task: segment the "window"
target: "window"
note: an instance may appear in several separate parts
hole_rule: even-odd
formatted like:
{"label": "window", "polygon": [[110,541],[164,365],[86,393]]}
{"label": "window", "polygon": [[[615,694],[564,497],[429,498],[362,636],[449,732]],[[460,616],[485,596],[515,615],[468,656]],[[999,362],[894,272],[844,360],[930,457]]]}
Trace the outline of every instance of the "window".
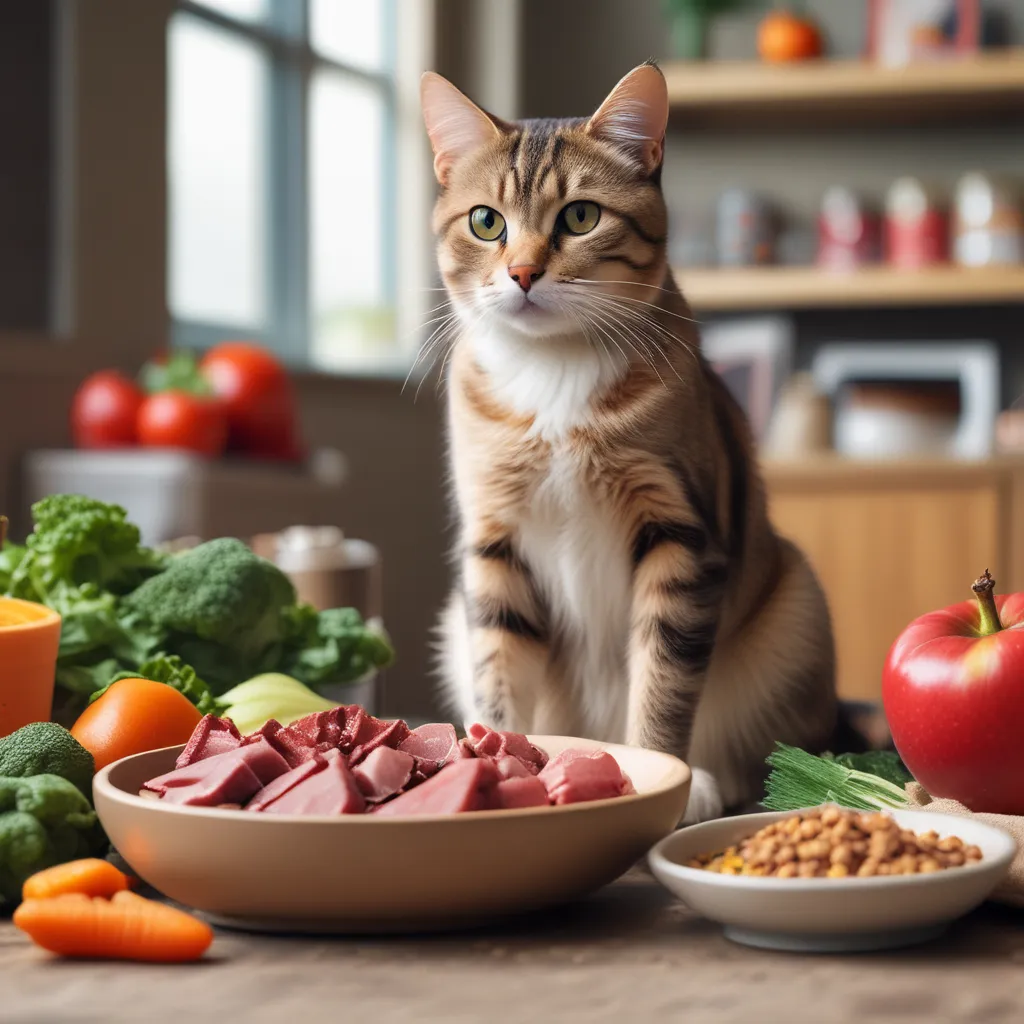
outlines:
{"label": "window", "polygon": [[427,263],[398,250],[398,211],[423,223],[402,234],[402,247],[426,253],[427,177],[402,165],[422,159],[422,132],[414,106],[401,90],[426,66],[425,27],[404,9],[399,29],[396,0],[181,0],[169,26],[168,205],[168,295],[177,343],[199,348],[231,336],[260,339],[291,362],[327,369],[388,369],[408,365],[415,332],[408,329]]}

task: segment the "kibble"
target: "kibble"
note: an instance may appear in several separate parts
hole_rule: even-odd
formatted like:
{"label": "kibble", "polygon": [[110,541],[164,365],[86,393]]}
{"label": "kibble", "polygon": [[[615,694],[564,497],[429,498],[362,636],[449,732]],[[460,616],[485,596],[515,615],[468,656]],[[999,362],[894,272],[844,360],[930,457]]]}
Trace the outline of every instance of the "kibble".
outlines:
{"label": "kibble", "polygon": [[690,866],[724,874],[789,878],[827,877],[832,878],[926,874],[979,862],[983,855],[979,847],[966,844],[957,836],[940,837],[934,830],[920,834],[900,826],[886,813],[853,811],[831,806],[812,810],[772,823],[738,844],[718,853],[707,854],[690,862]]}

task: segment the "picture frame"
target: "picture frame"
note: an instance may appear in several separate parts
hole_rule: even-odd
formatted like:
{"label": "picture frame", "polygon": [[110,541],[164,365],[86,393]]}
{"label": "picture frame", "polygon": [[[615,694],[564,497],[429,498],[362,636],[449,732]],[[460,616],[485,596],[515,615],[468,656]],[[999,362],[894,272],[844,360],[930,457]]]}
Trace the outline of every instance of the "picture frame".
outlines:
{"label": "picture frame", "polygon": [[902,66],[916,61],[954,58],[976,53],[980,47],[982,24],[981,0],[869,0],[867,44],[868,57],[886,66]]}
{"label": "picture frame", "polygon": [[702,349],[705,356],[743,409],[750,423],[753,435],[758,442],[764,440],[780,389],[791,373],[793,358],[794,334],[792,321],[785,317],[745,317],[710,322],[702,326]]}

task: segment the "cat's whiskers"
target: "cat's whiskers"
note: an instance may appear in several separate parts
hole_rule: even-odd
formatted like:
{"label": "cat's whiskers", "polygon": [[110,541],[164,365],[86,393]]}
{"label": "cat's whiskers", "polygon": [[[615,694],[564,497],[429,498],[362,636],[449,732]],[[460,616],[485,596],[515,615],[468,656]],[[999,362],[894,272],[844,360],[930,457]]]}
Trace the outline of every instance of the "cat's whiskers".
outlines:
{"label": "cat's whiskers", "polygon": [[592,301],[604,302],[606,306],[611,306],[622,313],[650,327],[673,346],[682,346],[696,360],[691,344],[684,338],[674,333],[664,324],[657,320],[655,316],[645,310],[636,309],[623,303],[622,297],[603,294],[589,293],[588,298]]}
{"label": "cat's whiskers", "polygon": [[628,363],[629,361],[615,339],[614,332],[619,331],[619,336],[625,343],[641,360],[645,362],[659,378],[663,386],[667,386],[645,346],[637,345],[642,340],[630,332],[630,336],[626,336],[621,333],[624,325],[606,317],[601,313],[591,309],[588,311],[592,319],[598,319]]}
{"label": "cat's whiskers", "polygon": [[480,311],[470,325],[460,322],[458,333],[454,334],[442,360],[435,388],[435,395],[441,396],[443,387],[447,386],[446,368],[456,345],[463,335],[469,333],[477,327],[484,319],[486,312]]}
{"label": "cat's whiskers", "polygon": [[574,309],[567,305],[562,310],[569,315],[576,324],[579,329],[581,334],[588,344],[595,344],[599,345],[606,359],[612,360],[612,356],[604,339],[598,334],[592,337],[587,331],[587,324],[582,317],[578,315]]}
{"label": "cat's whiskers", "polygon": [[[642,287],[677,295],[682,294],[676,289],[671,289],[639,282],[595,279],[569,278],[559,282],[564,284],[595,285],[621,285]],[[626,295],[628,296],[614,296],[623,301],[631,302],[651,307],[690,323],[701,324],[700,320],[674,312],[657,303],[651,303],[644,300]]]}
{"label": "cat's whiskers", "polygon": [[[627,324],[594,308],[592,301],[593,296],[587,296],[587,302],[570,301],[562,306],[580,323],[587,323],[602,335],[610,339],[628,365],[629,359],[619,342],[620,339],[642,361],[648,365],[667,389],[667,384],[658,369],[646,341],[640,333],[634,330]],[[575,315],[581,313],[582,317]]]}
{"label": "cat's whiskers", "polygon": [[[422,329],[437,320],[441,321],[434,329],[421,346],[417,355],[409,369],[402,386],[403,393],[417,367],[443,340],[454,322],[458,320],[458,313],[455,309],[430,321],[418,329]],[[436,361],[436,357],[429,366],[425,366],[421,373],[420,386],[424,376],[429,373]]]}
{"label": "cat's whiskers", "polygon": [[[633,337],[643,340],[645,349],[649,352],[648,344],[661,356],[682,384],[683,379],[671,358],[662,339],[671,347],[682,346],[692,358],[695,358],[688,345],[670,332],[667,328],[644,312],[623,305],[610,296],[589,294],[586,301],[597,305],[603,302],[602,311],[622,329],[629,330]],[[651,338],[644,337],[647,331],[653,331],[655,336]]]}

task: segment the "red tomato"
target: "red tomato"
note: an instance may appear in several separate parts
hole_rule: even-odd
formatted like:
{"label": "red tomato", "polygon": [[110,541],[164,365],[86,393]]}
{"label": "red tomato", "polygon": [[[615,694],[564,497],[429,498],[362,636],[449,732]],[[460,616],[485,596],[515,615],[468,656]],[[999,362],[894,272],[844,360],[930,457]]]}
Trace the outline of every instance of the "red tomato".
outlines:
{"label": "red tomato", "polygon": [[138,411],[144,397],[140,389],[129,379],[117,371],[101,371],[91,375],[80,385],[73,400],[71,411],[72,432],[75,444],[82,448],[108,448],[134,445],[137,441],[136,426]]}
{"label": "red tomato", "polygon": [[71,728],[71,735],[93,755],[97,771],[114,761],[133,754],[187,742],[202,716],[193,704],[179,692],[168,685],[142,678],[126,678],[112,684],[104,694],[86,708]]}
{"label": "red tomato", "polygon": [[890,650],[883,674],[884,708],[896,747],[911,773],[932,796],[954,798],[976,812],[1024,814],[1024,631],[1024,593],[994,597],[988,573],[973,585],[978,598],[921,616],[909,625]]}
{"label": "red tomato", "polygon": [[227,426],[223,409],[217,400],[178,390],[170,390],[147,396],[139,410],[137,429],[140,443],[145,446],[185,449],[214,458],[224,452],[227,435]]}
{"label": "red tomato", "polygon": [[211,349],[200,362],[200,370],[224,405],[227,414],[230,446],[241,451],[270,458],[295,458],[297,454],[295,402],[288,374],[280,362],[262,347],[242,342],[225,342]]}

